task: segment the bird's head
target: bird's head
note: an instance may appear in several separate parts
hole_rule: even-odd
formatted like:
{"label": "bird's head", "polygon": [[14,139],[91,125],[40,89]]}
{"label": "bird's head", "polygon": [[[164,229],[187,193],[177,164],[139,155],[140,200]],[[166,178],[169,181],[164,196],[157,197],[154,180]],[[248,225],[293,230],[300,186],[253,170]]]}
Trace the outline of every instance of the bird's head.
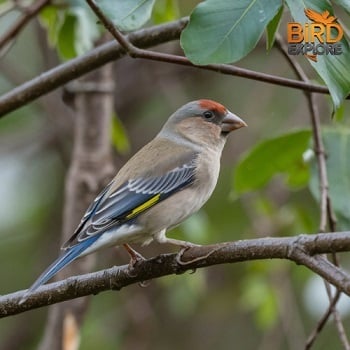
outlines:
{"label": "bird's head", "polygon": [[228,134],[233,131],[248,125],[245,122],[227,109],[219,103],[211,100],[201,99],[202,100],[193,101],[186,104],[177,110],[168,120],[164,126],[160,134],[162,136],[178,136],[194,142],[196,144],[206,144],[210,145],[223,144]]}

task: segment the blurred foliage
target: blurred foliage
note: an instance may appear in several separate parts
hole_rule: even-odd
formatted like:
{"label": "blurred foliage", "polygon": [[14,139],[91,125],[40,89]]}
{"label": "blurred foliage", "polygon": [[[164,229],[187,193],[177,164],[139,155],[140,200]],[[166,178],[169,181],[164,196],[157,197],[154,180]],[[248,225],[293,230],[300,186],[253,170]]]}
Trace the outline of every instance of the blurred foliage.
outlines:
{"label": "blurred foliage", "polygon": [[[350,193],[350,158],[348,155],[348,151],[350,148],[350,129],[343,127],[339,128],[325,128],[322,135],[324,140],[325,149],[327,153],[327,158],[326,162],[329,181],[330,192],[330,196],[332,199],[333,207],[338,219],[337,225],[339,230],[348,230],[350,226],[350,203],[349,198],[346,194]],[[315,159],[312,160],[312,175],[310,181],[310,191],[318,201],[320,196],[319,191],[318,171]]]}
{"label": "blurred foliage", "polygon": [[125,129],[122,122],[121,121],[115,113],[112,119],[111,132],[111,141],[114,146],[118,152],[124,155],[130,153],[130,143]]}
{"label": "blurred foliage", "polygon": [[[115,94],[116,115],[111,126],[111,142],[115,149],[116,168],[138,149],[153,137],[168,116],[179,106],[191,100],[206,97],[218,100],[243,118],[250,126],[234,133],[229,139],[223,155],[220,179],[213,196],[200,212],[169,233],[170,236],[203,244],[267,236],[282,236],[317,232],[319,218],[317,173],[310,138],[308,109],[303,92],[209,72],[151,62],[124,59],[115,64],[116,89]],[[147,287],[131,286],[119,292],[107,292],[93,298],[82,329],[82,349],[193,349],[226,349],[234,346],[239,349],[295,349],[291,344],[309,333],[317,321],[305,304],[305,292],[313,273],[284,260],[249,262],[224,266],[216,266],[180,276],[172,276],[146,283]],[[0,234],[1,278],[1,294],[26,288],[58,253],[65,174],[67,169],[67,154],[71,149],[74,118],[70,119],[68,107],[61,106],[60,96],[50,94],[0,120]],[[0,92],[5,91],[59,63],[56,52],[62,61],[91,50],[103,29],[83,0],[54,1],[39,14],[44,31],[34,22],[24,30],[2,60],[3,67],[0,79]],[[323,123],[337,125],[324,131],[331,194],[341,228],[349,230],[349,156],[349,102],[345,101],[331,122],[332,100],[323,96],[317,99]],[[287,7],[275,1],[272,12],[268,4],[261,9],[266,17],[262,23],[257,23],[259,37],[266,27],[269,50],[266,54],[265,44],[250,38],[240,53],[241,58],[255,46],[254,51],[239,62],[242,66],[256,70],[294,78],[289,66],[271,46],[277,27],[284,36],[283,28],[288,19]],[[106,13],[125,3],[134,7],[118,7],[119,18],[131,20],[127,25],[137,27],[147,22],[159,23],[183,16],[198,16],[197,1],[180,0],[134,1],[118,2],[104,1]],[[1,349],[36,349],[44,330],[47,308],[2,320],[0,329]],[[107,249],[100,253],[96,269],[127,263],[127,255],[121,250]],[[328,325],[313,349],[342,349],[333,325]],[[153,244],[140,250],[146,257],[170,251],[175,248]],[[0,33],[5,32],[14,18],[21,13],[17,9],[0,17]],[[337,0],[336,16],[347,21],[347,1]],[[339,74],[348,81],[349,72],[340,70],[326,86],[339,85]],[[299,61],[310,78],[317,79],[307,60],[301,57]],[[193,34],[203,48],[208,31],[206,25],[201,33]],[[208,18],[213,21],[213,0],[199,3],[199,8],[211,9]],[[328,306],[327,300],[317,298],[319,292],[316,288],[313,308]],[[216,42],[220,43],[220,36],[228,32],[216,20]],[[346,83],[335,93],[340,100],[344,97]],[[239,28],[250,31],[252,18]],[[341,259],[345,267],[350,263],[345,253]],[[13,2],[1,1],[0,11]],[[177,45],[168,45],[169,50],[180,51]],[[294,181],[281,181],[281,173]],[[349,329],[350,321],[346,313],[345,327]],[[148,11],[136,11],[142,3]],[[49,46],[41,40],[44,35],[48,38]],[[225,2],[229,8],[226,14],[236,6]],[[236,34],[235,40],[245,39]],[[345,67],[350,66],[346,55]],[[223,0],[216,6],[225,6]]]}
{"label": "blurred foliage", "polygon": [[277,297],[275,288],[266,277],[267,273],[265,266],[268,264],[263,264],[260,262],[254,262],[251,267],[256,266],[255,272],[252,267],[247,273],[246,277],[242,281],[242,296],[240,302],[243,309],[254,312],[253,314],[258,327],[265,331],[275,326],[278,321],[278,312]]}
{"label": "blurred foliage", "polygon": [[163,1],[156,1],[154,8],[152,12],[152,19],[155,24],[158,24],[169,21],[174,20],[180,17],[179,14],[179,8],[177,0],[165,0]]}

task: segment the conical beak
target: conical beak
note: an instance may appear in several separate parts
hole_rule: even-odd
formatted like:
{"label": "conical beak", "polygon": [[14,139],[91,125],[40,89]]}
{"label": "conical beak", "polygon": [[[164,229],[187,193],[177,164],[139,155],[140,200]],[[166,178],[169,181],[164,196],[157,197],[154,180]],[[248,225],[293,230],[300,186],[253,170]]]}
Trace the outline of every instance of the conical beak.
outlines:
{"label": "conical beak", "polygon": [[247,125],[243,120],[236,115],[228,111],[223,120],[221,125],[222,133],[226,134],[229,133],[234,130],[244,127],[248,126]]}

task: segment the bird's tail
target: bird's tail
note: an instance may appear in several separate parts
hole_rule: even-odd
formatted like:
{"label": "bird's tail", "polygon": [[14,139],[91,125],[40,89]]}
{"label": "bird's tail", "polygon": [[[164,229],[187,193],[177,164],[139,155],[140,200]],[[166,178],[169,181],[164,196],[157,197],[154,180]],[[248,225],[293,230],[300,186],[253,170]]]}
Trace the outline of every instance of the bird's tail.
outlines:
{"label": "bird's tail", "polygon": [[100,237],[97,235],[89,238],[83,241],[68,249],[43,272],[33,284],[25,293],[21,299],[19,303],[20,304],[24,303],[28,299],[29,295],[42,285],[49,280],[66,266],[70,263],[76,259],[92,244]]}

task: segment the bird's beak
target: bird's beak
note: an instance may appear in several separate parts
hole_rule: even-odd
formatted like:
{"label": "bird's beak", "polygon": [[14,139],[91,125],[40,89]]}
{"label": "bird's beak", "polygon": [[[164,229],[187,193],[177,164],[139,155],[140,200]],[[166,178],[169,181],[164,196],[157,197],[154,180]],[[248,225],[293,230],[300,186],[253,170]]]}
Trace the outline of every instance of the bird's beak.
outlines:
{"label": "bird's beak", "polygon": [[221,125],[222,133],[226,134],[229,133],[234,130],[244,127],[248,126],[247,125],[243,120],[234,114],[228,111],[225,116],[223,120]]}

